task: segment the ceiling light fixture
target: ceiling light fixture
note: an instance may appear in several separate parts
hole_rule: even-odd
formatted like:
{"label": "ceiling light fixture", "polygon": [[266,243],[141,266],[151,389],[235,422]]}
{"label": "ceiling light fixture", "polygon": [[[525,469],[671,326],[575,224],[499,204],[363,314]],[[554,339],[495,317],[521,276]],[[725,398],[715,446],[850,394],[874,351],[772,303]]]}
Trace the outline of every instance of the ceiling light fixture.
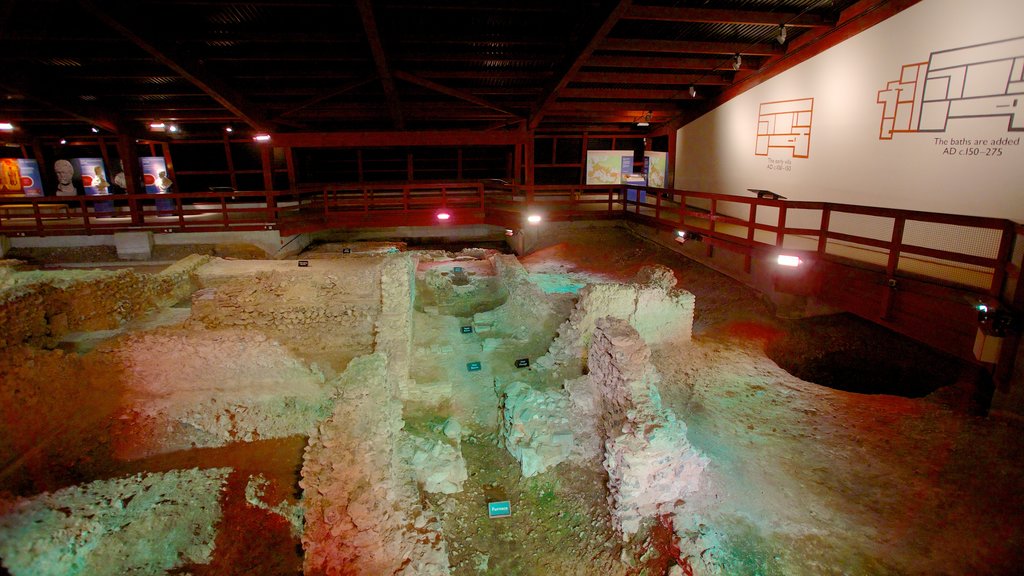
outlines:
{"label": "ceiling light fixture", "polygon": [[695,98],[697,93],[695,86],[691,85],[689,88],[688,92],[691,98]]}
{"label": "ceiling light fixture", "polygon": [[162,132],[166,130],[166,124],[160,120],[155,122],[151,122],[149,125],[150,130],[157,132]]}
{"label": "ceiling light fixture", "polygon": [[541,222],[542,218],[541,216],[536,214],[533,214],[528,216],[527,221],[531,224],[538,224]]}
{"label": "ceiling light fixture", "polygon": [[12,123],[8,122],[0,122],[0,130],[5,131],[12,131],[14,130],[14,126]]}
{"label": "ceiling light fixture", "polygon": [[91,131],[94,133],[99,133],[100,130],[96,127],[91,127]]}
{"label": "ceiling light fixture", "polygon": [[798,256],[790,255],[778,255],[777,259],[777,263],[779,266],[792,267],[797,267],[801,265],[803,261]]}
{"label": "ceiling light fixture", "polygon": [[178,132],[179,128],[176,124],[169,124],[168,129],[171,133],[175,133]]}
{"label": "ceiling light fixture", "polygon": [[233,129],[231,126],[227,126],[226,128],[225,126],[225,132],[230,133],[234,132],[233,131]]}
{"label": "ceiling light fixture", "polygon": [[436,214],[436,216],[437,220],[442,221],[446,221],[450,219],[451,218],[451,214],[449,212],[443,211]]}
{"label": "ceiling light fixture", "polygon": [[636,124],[637,127],[649,127],[653,116],[653,111],[647,111]]}
{"label": "ceiling light fixture", "polygon": [[63,138],[60,140],[60,144],[62,145],[66,145],[67,144],[67,140]]}
{"label": "ceiling light fixture", "polygon": [[781,44],[785,44],[787,37],[787,32],[785,24],[779,24],[779,32],[777,37],[777,41]]}
{"label": "ceiling light fixture", "polygon": [[260,133],[253,136],[253,140],[260,143],[265,143],[271,141],[271,135],[264,133]]}
{"label": "ceiling light fixture", "polygon": [[740,54],[736,52],[734,59],[733,66],[732,64],[733,70],[739,70],[742,64],[742,59]]}

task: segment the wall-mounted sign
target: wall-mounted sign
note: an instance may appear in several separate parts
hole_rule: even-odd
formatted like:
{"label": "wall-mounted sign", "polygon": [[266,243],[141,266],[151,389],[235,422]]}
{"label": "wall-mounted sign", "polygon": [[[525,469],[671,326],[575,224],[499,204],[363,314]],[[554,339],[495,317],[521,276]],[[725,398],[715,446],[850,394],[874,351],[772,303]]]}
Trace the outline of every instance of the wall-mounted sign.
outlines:
{"label": "wall-mounted sign", "polygon": [[530,362],[528,358],[521,358],[515,360],[515,367],[520,368],[525,368],[530,366]]}
{"label": "wall-mounted sign", "polygon": [[[110,194],[110,183],[107,179],[104,164],[102,158],[78,158],[71,161],[81,182],[84,193],[88,196],[106,196]],[[113,211],[113,202],[92,202],[93,211],[100,213]]]}
{"label": "wall-mounted sign", "polygon": [[467,370],[471,372],[478,371],[480,371],[482,368],[481,362],[478,361],[474,362],[467,363]]}
{"label": "wall-mounted sign", "polygon": [[39,197],[44,195],[42,186],[41,173],[38,163],[35,159],[18,159],[17,162],[19,169],[22,189],[25,196],[34,197]]}
{"label": "wall-mounted sign", "polygon": [[488,502],[488,518],[502,518],[511,516],[511,508],[510,501],[499,501],[495,502]]}
{"label": "wall-mounted sign", "polygon": [[23,189],[22,180],[19,164],[17,160],[12,158],[4,158],[0,160],[0,194],[21,194]]}
{"label": "wall-mounted sign", "polygon": [[461,333],[466,334],[472,333],[473,331],[473,327],[471,326],[461,326]]}
{"label": "wall-mounted sign", "polygon": [[[167,172],[166,163],[164,157],[139,157],[146,194],[165,194],[169,193],[173,183],[167,176]],[[171,211],[175,209],[175,204],[174,200],[166,198],[156,199],[156,206],[158,211]]]}

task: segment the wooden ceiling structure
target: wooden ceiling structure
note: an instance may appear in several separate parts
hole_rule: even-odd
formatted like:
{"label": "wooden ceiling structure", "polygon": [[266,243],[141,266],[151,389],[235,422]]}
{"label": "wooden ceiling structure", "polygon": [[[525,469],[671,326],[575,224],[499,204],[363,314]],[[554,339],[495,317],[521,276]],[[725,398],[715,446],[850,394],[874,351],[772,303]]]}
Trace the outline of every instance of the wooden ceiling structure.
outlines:
{"label": "wooden ceiling structure", "polygon": [[[0,0],[0,121],[15,124],[14,132],[0,133],[0,141],[22,141],[87,135],[93,130],[137,137],[208,138],[230,127],[241,134],[267,132],[298,145],[332,133],[430,134],[439,132],[614,133],[652,134],[679,126],[750,87],[917,2],[912,0],[250,0],[242,2],[199,0]],[[178,126],[178,132],[153,135],[149,126],[157,121]]]}

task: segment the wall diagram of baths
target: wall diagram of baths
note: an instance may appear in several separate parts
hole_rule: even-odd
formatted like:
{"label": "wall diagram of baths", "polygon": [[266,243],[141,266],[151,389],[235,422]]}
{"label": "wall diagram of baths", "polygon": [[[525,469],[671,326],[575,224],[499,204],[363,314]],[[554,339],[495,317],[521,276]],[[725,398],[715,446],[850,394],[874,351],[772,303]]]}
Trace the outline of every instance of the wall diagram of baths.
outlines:
{"label": "wall diagram of baths", "polygon": [[927,60],[902,65],[898,79],[889,81],[877,94],[877,101],[882,107],[879,140],[887,141],[913,134],[945,156],[998,158],[1006,156],[1009,150],[1019,146],[1024,128],[1024,36],[931,52]]}

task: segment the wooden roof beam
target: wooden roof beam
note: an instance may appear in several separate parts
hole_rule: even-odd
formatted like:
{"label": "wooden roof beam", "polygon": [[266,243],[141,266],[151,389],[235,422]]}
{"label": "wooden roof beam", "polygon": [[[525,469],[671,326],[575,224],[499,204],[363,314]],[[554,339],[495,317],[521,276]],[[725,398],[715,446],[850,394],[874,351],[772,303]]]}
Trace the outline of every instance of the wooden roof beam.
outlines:
{"label": "wooden roof beam", "polygon": [[[731,62],[723,64],[722,58],[696,57],[653,56],[610,55],[597,54],[591,57],[586,63],[587,68],[601,67],[606,68],[653,69],[661,69],[677,71],[684,70],[713,70],[725,67],[731,71]],[[752,59],[744,59],[741,65],[741,69],[757,70],[760,66]]]}
{"label": "wooden roof beam", "polygon": [[136,27],[127,26],[102,10],[91,0],[79,0],[80,4],[106,25],[147,53],[159,62],[190,82],[234,114],[242,121],[257,130],[267,130],[266,122],[261,111],[239,94],[231,89],[218,78],[206,71],[200,62],[186,62],[181,56],[176,56],[144,39],[135,32]]}
{"label": "wooden roof beam", "polygon": [[399,100],[393,77],[385,54],[376,23],[372,5],[370,0],[357,0],[356,2],[377,71],[382,84],[394,128],[400,130],[405,129]]}
{"label": "wooden roof beam", "polygon": [[297,112],[355,89],[372,81],[379,77],[375,74],[369,76],[351,81],[339,87],[314,96],[303,102],[277,114],[276,118],[280,118]]}
{"label": "wooden roof beam", "polygon": [[732,55],[738,53],[745,55],[766,56],[780,56],[785,53],[785,48],[776,43],[756,43],[700,41],[664,40],[609,38],[600,46],[601,50],[631,52],[661,52],[677,54],[713,54]]}
{"label": "wooden roof beam", "polygon": [[603,43],[610,32],[632,5],[632,0],[620,0],[577,57],[558,81],[535,108],[528,123],[528,128],[533,131],[537,127],[550,106],[554,103],[565,88],[596,49]]}
{"label": "wooden roof beam", "polygon": [[435,82],[420,77],[413,74],[401,71],[394,71],[393,76],[398,79],[414,84],[418,85],[427,89],[475,104],[479,106],[500,112],[518,118],[522,116],[505,108],[478,97],[470,93],[460,90],[444,86]]}
{"label": "wooden roof beam", "polygon": [[836,23],[821,16],[809,13],[781,12],[683,7],[651,6],[632,6],[623,19],[641,20],[752,25],[764,25],[777,26],[781,24],[796,27],[832,27]]}

